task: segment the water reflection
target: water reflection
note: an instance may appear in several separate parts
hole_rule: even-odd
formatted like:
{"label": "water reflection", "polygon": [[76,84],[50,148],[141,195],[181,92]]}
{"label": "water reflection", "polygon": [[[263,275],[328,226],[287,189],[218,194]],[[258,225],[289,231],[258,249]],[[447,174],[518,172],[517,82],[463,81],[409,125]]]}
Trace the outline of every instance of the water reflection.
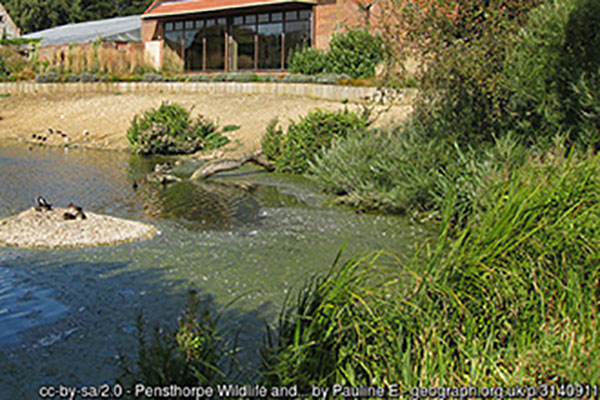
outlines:
{"label": "water reflection", "polygon": [[[54,293],[49,289],[44,289],[28,283],[29,278],[22,276],[7,268],[0,266],[0,349],[7,345],[15,344],[19,342],[18,334],[36,326],[55,321],[64,314],[69,308],[49,297]],[[16,257],[8,251],[0,250],[0,265],[13,261]]]}
{"label": "water reflection", "polygon": [[248,224],[256,223],[260,218],[260,207],[283,206],[295,206],[304,205],[295,196],[280,193],[276,188],[251,184],[242,184],[231,182],[217,182],[188,181],[175,183],[165,186],[155,184],[144,187],[146,201],[142,205],[145,214],[154,218],[175,220],[188,230],[228,230]]}
{"label": "water reflection", "polygon": [[[228,230],[258,221],[260,208],[274,206],[295,206],[304,204],[293,195],[280,193],[275,187],[232,182],[202,181],[191,182],[187,181],[165,185],[145,181],[144,176],[154,169],[155,164],[162,162],[164,158],[138,157],[124,153],[78,150],[66,152],[62,149],[46,148],[34,148],[31,152],[22,146],[8,144],[0,147],[0,180],[2,187],[0,194],[0,218],[15,214],[33,206],[37,196],[42,195],[58,206],[73,202],[91,211],[126,218],[158,220],[173,220],[189,230]],[[194,170],[182,171],[189,174]]]}

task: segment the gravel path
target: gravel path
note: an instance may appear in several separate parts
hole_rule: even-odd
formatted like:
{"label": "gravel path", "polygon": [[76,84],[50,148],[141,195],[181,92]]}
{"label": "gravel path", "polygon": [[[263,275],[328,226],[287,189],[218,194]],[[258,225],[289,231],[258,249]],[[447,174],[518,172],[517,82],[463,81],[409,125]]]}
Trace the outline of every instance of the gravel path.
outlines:
{"label": "gravel path", "polygon": [[[359,105],[300,97],[261,94],[235,95],[223,93],[215,94],[146,92],[142,93],[98,93],[92,92],[75,94],[20,94],[0,98],[0,139],[14,139],[37,144],[78,146],[111,150],[128,150],[126,132],[133,117],[152,107],[158,107],[163,101],[176,102],[191,110],[193,116],[200,114],[217,122],[220,127],[228,125],[240,125],[240,129],[226,134],[233,142],[237,139],[242,142],[242,147],[232,142],[230,146],[237,149],[236,154],[260,149],[260,140],[268,123],[276,117],[285,125],[291,120],[297,120],[315,108],[334,110],[346,107],[359,111]],[[403,121],[411,110],[411,106],[403,105],[394,107],[380,118],[379,124]],[[69,136],[48,135],[48,128],[61,131]],[[33,135],[48,137],[45,141],[33,137]]]}

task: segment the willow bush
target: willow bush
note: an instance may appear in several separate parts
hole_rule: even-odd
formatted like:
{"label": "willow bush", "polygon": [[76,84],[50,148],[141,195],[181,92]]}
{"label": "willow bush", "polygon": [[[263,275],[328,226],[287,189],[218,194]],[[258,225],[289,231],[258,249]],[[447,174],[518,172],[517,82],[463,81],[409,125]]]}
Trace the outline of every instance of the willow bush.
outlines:
{"label": "willow bush", "polygon": [[595,28],[600,22],[600,4],[593,0],[552,0],[543,4],[531,12],[528,22],[513,39],[514,44],[507,55],[506,67],[503,72],[502,83],[509,93],[507,109],[511,116],[509,129],[531,142],[548,139],[548,135],[559,130],[568,134],[571,143],[598,148],[600,144],[600,120],[598,110],[600,103],[598,94],[600,78],[600,39]]}
{"label": "willow bush", "polygon": [[346,137],[351,131],[364,129],[367,125],[366,118],[346,109],[334,112],[317,109],[312,111],[298,122],[294,122],[289,125],[286,132],[277,125],[277,121],[273,121],[268,125],[266,133],[263,137],[261,143],[263,154],[275,164],[277,171],[282,172],[303,173],[308,169],[310,161],[314,159],[315,155],[324,148],[329,148],[334,139]]}
{"label": "willow bush", "polygon": [[228,139],[220,133],[216,125],[200,116],[195,121],[190,118],[189,111],[177,104],[162,103],[158,108],[148,110],[141,116],[135,116],[127,133],[127,137],[132,148],[138,154],[180,154],[191,153],[201,150],[208,150],[220,147],[229,143]]}

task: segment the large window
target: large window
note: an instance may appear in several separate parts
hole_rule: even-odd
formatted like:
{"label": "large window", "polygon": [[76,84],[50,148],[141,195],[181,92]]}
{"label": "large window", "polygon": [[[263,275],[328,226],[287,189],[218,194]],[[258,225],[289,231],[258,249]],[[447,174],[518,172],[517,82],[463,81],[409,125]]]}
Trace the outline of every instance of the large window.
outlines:
{"label": "large window", "polygon": [[206,43],[206,70],[225,70],[225,46],[226,38],[225,34],[227,29],[225,18],[219,18],[217,19],[212,19],[206,20],[206,27],[205,31]]}
{"label": "large window", "polygon": [[204,38],[203,29],[204,21],[202,20],[197,21],[192,20],[186,21],[185,30],[185,70],[203,70],[203,46]]}
{"label": "large window", "polygon": [[[232,56],[231,65],[231,70],[246,69],[255,69],[255,37],[256,27],[254,24],[250,25],[240,24],[242,25],[235,25],[235,18],[232,33],[232,45],[231,52]],[[239,19],[243,22],[243,17],[239,17]]]}
{"label": "large window", "polygon": [[310,46],[311,30],[311,9],[297,9],[214,18],[177,20],[164,22],[166,47],[182,57],[186,71],[215,70],[278,70],[286,68],[286,60],[295,49],[301,46]]}
{"label": "large window", "polygon": [[274,22],[272,23],[264,23],[258,25],[259,48],[258,63],[258,69],[282,69],[282,42],[283,22]]}

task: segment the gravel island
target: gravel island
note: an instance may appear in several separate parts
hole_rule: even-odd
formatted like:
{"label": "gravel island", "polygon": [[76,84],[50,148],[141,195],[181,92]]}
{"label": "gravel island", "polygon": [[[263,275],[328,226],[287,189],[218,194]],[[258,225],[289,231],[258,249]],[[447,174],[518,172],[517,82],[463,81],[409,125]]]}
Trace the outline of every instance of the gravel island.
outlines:
{"label": "gravel island", "polygon": [[17,215],[0,220],[0,246],[5,246],[35,248],[54,248],[83,247],[107,245],[112,245],[139,240],[150,239],[159,232],[150,225],[85,211],[86,219],[66,219],[64,215],[69,214],[69,208],[55,208],[48,210],[33,207]]}

